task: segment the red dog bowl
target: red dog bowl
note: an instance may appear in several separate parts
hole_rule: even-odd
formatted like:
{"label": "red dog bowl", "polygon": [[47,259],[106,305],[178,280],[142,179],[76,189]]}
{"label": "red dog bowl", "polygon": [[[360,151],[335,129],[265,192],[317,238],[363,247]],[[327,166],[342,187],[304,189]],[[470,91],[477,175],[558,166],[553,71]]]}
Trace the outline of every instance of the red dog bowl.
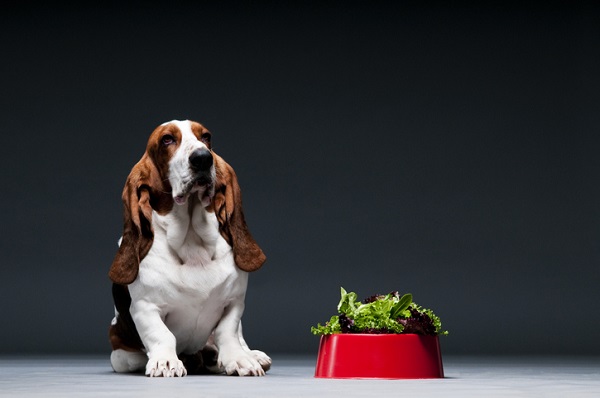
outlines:
{"label": "red dog bowl", "polygon": [[315,373],[316,378],[362,378],[395,379],[443,378],[443,367],[438,336],[425,336],[413,334],[334,334],[321,337]]}

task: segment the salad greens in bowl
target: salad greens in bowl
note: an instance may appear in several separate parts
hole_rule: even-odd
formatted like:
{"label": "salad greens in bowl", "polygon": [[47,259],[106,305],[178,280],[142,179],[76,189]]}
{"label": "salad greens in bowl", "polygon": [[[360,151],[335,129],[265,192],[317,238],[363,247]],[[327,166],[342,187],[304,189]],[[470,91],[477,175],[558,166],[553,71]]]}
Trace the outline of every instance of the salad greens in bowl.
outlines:
{"label": "salad greens in bowl", "polygon": [[448,331],[442,330],[441,319],[429,309],[424,308],[412,301],[412,297],[410,293],[402,295],[395,291],[385,295],[376,295],[366,298],[362,302],[357,300],[357,294],[353,292],[347,292],[342,286],[341,291],[341,298],[337,307],[338,315],[334,315],[323,325],[311,326],[311,332],[315,335],[348,334],[414,334],[430,336],[447,335]]}

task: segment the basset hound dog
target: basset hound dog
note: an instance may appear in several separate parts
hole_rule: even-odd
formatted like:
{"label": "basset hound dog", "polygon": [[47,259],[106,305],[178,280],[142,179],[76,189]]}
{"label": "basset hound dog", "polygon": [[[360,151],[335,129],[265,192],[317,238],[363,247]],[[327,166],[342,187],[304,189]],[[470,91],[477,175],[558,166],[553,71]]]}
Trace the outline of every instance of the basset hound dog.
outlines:
{"label": "basset hound dog", "polygon": [[108,331],[112,347],[111,364],[115,372],[144,372],[148,376],[172,377],[205,372],[261,376],[271,367],[271,360],[264,352],[249,349],[242,335],[241,322],[249,273],[261,267],[266,258],[247,228],[242,208],[241,193],[234,169],[212,150],[210,132],[198,122],[174,120],[158,126],[151,134],[144,154],[129,174],[122,195],[124,207],[124,227],[118,250],[109,272],[115,307],[115,316]]}

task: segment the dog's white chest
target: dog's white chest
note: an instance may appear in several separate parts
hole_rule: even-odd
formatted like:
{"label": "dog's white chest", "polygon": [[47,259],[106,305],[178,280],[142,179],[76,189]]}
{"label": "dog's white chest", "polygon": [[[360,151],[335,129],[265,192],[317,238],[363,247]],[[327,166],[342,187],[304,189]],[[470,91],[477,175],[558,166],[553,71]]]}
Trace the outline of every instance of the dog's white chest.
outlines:
{"label": "dog's white chest", "polygon": [[155,225],[155,238],[153,246],[159,244],[158,250],[166,250],[178,257],[180,263],[190,265],[207,264],[216,260],[231,249],[221,236],[219,232],[218,221],[214,213],[206,211],[198,200],[190,200],[190,203],[180,206],[176,204],[168,215],[160,215],[154,211],[153,216],[153,225]]}
{"label": "dog's white chest", "polygon": [[189,205],[176,207],[170,214],[163,216],[153,213],[154,237],[153,244],[148,254],[141,263],[138,278],[130,287],[132,301],[146,302],[156,306],[165,324],[176,337],[178,352],[195,352],[202,348],[223,314],[224,310],[231,302],[244,299],[247,283],[247,273],[240,270],[235,264],[231,248],[221,236],[218,229],[218,222],[214,214],[193,203]]}

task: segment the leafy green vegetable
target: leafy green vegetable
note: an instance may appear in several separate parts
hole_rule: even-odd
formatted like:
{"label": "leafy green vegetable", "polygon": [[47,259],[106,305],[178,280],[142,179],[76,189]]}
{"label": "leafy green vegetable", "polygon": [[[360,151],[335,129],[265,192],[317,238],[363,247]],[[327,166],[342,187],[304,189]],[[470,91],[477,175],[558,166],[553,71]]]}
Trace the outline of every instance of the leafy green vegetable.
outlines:
{"label": "leafy green vegetable", "polygon": [[406,315],[406,311],[412,302],[412,294],[409,293],[402,296],[397,303],[395,303],[390,313],[390,317],[393,319],[396,319]]}
{"label": "leafy green vegetable", "polygon": [[392,292],[386,295],[377,295],[369,297],[362,302],[357,301],[357,294],[353,292],[347,292],[342,286],[340,302],[337,307],[339,315],[333,315],[327,323],[311,327],[311,332],[316,335],[325,335],[341,333],[368,333],[377,334],[390,333],[394,334],[407,333],[413,333],[425,335],[445,335],[449,332],[441,330],[441,321],[431,310],[421,307],[412,301],[412,294],[405,294],[401,296],[398,292]]}

